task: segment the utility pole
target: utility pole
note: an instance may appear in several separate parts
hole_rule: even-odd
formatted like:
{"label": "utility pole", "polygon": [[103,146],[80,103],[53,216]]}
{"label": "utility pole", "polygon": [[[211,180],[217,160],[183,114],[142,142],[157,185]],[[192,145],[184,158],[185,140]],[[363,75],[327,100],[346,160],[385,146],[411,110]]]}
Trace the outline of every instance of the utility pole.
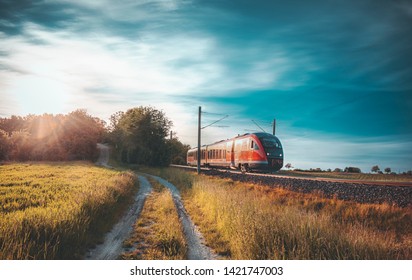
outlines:
{"label": "utility pole", "polygon": [[200,170],[201,156],[201,106],[199,106],[198,117],[198,142],[197,159],[197,173],[200,174]]}
{"label": "utility pole", "polygon": [[273,122],[273,135],[275,135],[276,129],[276,119],[274,119]]}

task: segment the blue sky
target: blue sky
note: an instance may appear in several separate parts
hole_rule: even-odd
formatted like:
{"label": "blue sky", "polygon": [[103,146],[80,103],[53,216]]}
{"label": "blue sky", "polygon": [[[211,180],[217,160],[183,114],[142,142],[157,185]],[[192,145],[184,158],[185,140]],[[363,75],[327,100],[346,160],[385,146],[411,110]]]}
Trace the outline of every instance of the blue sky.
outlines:
{"label": "blue sky", "polygon": [[389,167],[398,172],[412,169],[412,3],[406,0],[390,1],[381,0],[245,1],[166,0],[102,1],[60,0],[54,1],[14,1],[0,0],[0,116],[52,113],[66,113],[79,108],[87,109],[89,113],[105,120],[114,112],[142,105],[151,105],[164,111],[174,124],[173,129],[181,141],[196,146],[197,106],[204,108],[203,124],[206,125],[228,114],[227,119],[203,130],[202,143],[208,143],[257,129],[252,119],[268,132],[273,118],[277,119],[277,134],[283,143],[286,161],[298,168],[329,168],[357,166],[367,173],[375,163],[382,168]]}

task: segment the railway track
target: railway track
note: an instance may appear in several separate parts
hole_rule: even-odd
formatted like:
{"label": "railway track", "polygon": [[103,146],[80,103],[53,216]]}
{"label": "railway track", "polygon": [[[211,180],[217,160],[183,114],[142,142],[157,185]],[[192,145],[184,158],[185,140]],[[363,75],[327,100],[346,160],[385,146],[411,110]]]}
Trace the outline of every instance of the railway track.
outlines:
{"label": "railway track", "polygon": [[[262,174],[252,173],[242,174],[241,172],[227,169],[218,169],[202,168],[202,172],[208,175],[216,176],[222,178],[229,178],[236,181],[259,184],[274,187],[280,187],[294,191],[305,193],[311,193],[313,192],[320,193],[329,198],[335,197],[342,200],[355,201],[361,203],[376,203],[380,204],[385,203],[402,207],[412,207],[412,182],[394,182],[372,181],[338,179],[324,178],[316,178],[296,177],[273,174]],[[195,167],[176,165],[171,165],[171,167],[189,170],[196,171]]]}

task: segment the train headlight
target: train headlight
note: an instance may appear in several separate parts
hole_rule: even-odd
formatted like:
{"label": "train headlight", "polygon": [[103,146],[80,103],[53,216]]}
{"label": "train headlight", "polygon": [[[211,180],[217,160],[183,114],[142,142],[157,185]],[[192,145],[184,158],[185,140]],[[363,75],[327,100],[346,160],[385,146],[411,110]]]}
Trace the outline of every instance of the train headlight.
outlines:
{"label": "train headlight", "polygon": [[267,156],[271,155],[269,154],[271,153],[267,153]]}

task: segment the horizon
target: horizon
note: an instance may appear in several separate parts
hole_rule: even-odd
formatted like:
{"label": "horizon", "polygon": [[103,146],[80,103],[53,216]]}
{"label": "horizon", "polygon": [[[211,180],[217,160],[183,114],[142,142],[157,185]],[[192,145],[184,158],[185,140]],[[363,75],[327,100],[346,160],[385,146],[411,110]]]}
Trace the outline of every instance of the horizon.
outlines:
{"label": "horizon", "polygon": [[307,1],[239,1],[233,2],[176,0],[164,1],[124,1],[114,4],[108,1],[93,2],[57,0],[31,3],[1,2],[0,10],[0,117],[68,113],[77,109],[85,109],[91,115],[107,121],[111,114],[139,106],[151,106],[163,112],[175,125],[171,128],[180,141],[191,146],[197,146],[197,109],[202,105],[202,127],[228,115],[225,119],[202,130],[202,143],[207,144],[262,128],[271,133],[271,122],[276,119],[276,134],[284,147],[285,161],[300,169],[331,169],[355,166],[367,174],[375,164],[384,170],[388,166],[396,173],[412,170],[412,37],[408,35],[412,26],[412,3],[405,1],[390,2],[369,0],[334,2],[323,0]]}

